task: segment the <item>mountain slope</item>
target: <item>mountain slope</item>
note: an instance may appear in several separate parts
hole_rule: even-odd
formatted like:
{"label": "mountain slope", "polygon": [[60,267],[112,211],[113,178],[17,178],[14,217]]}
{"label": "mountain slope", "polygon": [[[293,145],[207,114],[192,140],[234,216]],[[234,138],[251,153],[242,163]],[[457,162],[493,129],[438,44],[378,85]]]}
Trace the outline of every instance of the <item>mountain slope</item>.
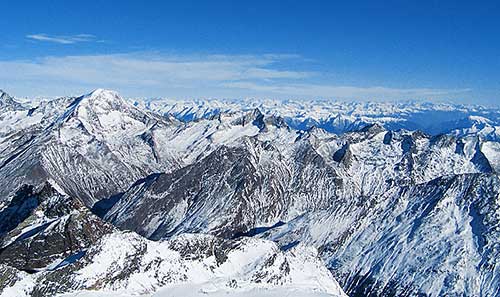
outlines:
{"label": "mountain slope", "polygon": [[104,237],[95,245],[86,251],[84,255],[77,262],[33,275],[20,275],[21,280],[5,287],[1,296],[21,296],[26,293],[32,296],[52,296],[59,293],[87,290],[125,294],[137,294],[145,296],[152,294],[161,287],[171,287],[177,285],[189,285],[194,288],[199,287],[202,292],[216,292],[223,291],[231,293],[259,289],[288,289],[305,294],[315,292],[331,296],[346,296],[319,259],[314,248],[297,247],[288,251],[282,251],[273,242],[256,239],[244,239],[229,241],[206,235],[184,235],[162,242],[152,242],[132,233],[114,233]]}
{"label": "mountain slope", "polygon": [[84,206],[82,202],[57,191],[51,184],[45,183],[41,189],[37,189],[32,186],[24,186],[16,194],[15,198],[5,208],[0,211],[0,264],[11,266],[23,271],[32,272],[45,269],[62,261],[73,254],[77,254],[94,243],[103,235],[112,232],[114,228],[94,215]]}
{"label": "mountain slope", "polygon": [[500,181],[497,175],[485,174],[468,174],[438,178],[423,184],[395,188],[379,197],[365,198],[365,206],[355,209],[340,208],[309,214],[262,234],[262,237],[274,240],[285,246],[297,242],[313,244],[319,249],[328,266],[350,296],[439,296],[443,295],[460,296],[496,296],[500,290],[498,244],[500,220]]}

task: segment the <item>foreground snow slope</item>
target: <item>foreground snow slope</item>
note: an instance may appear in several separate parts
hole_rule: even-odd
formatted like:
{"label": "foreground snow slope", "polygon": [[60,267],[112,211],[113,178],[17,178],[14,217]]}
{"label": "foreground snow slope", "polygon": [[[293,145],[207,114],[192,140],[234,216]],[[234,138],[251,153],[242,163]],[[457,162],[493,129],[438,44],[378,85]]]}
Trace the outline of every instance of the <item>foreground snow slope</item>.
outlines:
{"label": "foreground snow slope", "polygon": [[[294,287],[282,288],[264,289],[260,288],[232,290],[228,289],[219,289],[215,291],[208,290],[202,285],[197,285],[190,284],[186,285],[177,285],[162,289],[150,296],[155,297],[201,297],[205,296],[212,297],[225,297],[229,296],[242,297],[311,297],[331,297],[336,295],[326,293],[306,291]],[[132,297],[138,295],[132,295],[127,292],[105,292],[81,291],[79,292],[61,295],[58,297]]]}
{"label": "foreground snow slope", "polygon": [[[0,296],[51,296],[68,292],[76,292],[84,290],[99,291],[103,293],[122,292],[131,295],[151,295],[161,288],[170,287],[174,288],[160,291],[159,296],[185,296],[184,293],[195,295],[201,292],[211,294],[230,293],[247,294],[261,292],[263,296],[272,296],[273,292],[296,291],[321,296],[346,296],[318,257],[315,249],[311,247],[299,246],[286,251],[282,250],[273,242],[259,239],[245,238],[237,240],[223,240],[212,236],[195,234],[185,234],[166,241],[158,242],[149,241],[133,233],[113,233],[106,236],[95,245],[84,251],[85,255],[76,262],[51,269],[35,274],[16,273],[20,280],[5,288]],[[166,295],[178,291],[178,295]]]}

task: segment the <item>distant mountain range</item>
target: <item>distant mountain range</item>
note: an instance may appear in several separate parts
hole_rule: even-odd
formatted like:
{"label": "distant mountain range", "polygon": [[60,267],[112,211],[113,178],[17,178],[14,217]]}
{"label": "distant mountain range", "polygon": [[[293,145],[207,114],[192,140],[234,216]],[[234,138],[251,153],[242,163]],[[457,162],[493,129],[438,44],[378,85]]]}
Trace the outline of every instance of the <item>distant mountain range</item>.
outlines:
{"label": "distant mountain range", "polygon": [[221,101],[213,100],[180,101],[159,99],[146,101],[135,101],[136,105],[161,114],[168,114],[182,121],[186,122],[203,118],[208,119],[221,113],[236,111],[258,109],[266,115],[280,115],[291,128],[301,130],[306,130],[312,127],[319,127],[329,132],[339,134],[358,130],[367,125],[377,123],[389,130],[418,130],[432,135],[452,133],[458,136],[469,135],[479,135],[488,140],[500,141],[500,109],[475,105],[462,105],[411,101],[400,103],[388,103],[372,102],[368,103],[316,100],[304,102],[294,101],[264,100],[226,100]]}
{"label": "distant mountain range", "polygon": [[500,296],[500,110],[487,107],[410,102],[406,103],[346,103],[326,101],[299,102],[262,100],[250,101],[136,101],[123,99],[115,92],[100,89],[79,97],[67,97],[33,103],[20,102],[0,91],[0,296],[111,295],[180,296],[366,296]]}

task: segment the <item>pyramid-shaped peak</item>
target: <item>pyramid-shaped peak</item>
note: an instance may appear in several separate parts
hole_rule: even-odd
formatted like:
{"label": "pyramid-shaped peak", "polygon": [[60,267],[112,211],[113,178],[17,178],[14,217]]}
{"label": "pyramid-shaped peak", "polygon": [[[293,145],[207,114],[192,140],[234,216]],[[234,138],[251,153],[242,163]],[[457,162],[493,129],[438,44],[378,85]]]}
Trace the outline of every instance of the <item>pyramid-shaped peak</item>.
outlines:
{"label": "pyramid-shaped peak", "polygon": [[252,115],[257,117],[262,115],[263,114],[259,108],[257,107],[256,107],[249,112]]}
{"label": "pyramid-shaped peak", "polygon": [[4,91],[5,90],[0,89],[0,101],[2,101],[13,100],[13,99],[9,94]]}
{"label": "pyramid-shaped peak", "polygon": [[0,108],[6,108],[14,110],[18,110],[23,109],[23,105],[18,102],[14,100],[14,98],[4,91],[0,89]]}
{"label": "pyramid-shaped peak", "polygon": [[374,122],[376,123],[369,124],[365,126],[358,131],[363,132],[367,132],[371,134],[376,134],[381,132],[386,131],[385,127],[379,123],[378,122]]}
{"label": "pyramid-shaped peak", "polygon": [[255,108],[250,110],[246,111],[240,116],[232,121],[233,126],[234,125],[242,125],[244,126],[248,124],[252,124],[258,127],[260,128],[258,129],[263,129],[265,125],[264,120],[264,116],[258,108]]}

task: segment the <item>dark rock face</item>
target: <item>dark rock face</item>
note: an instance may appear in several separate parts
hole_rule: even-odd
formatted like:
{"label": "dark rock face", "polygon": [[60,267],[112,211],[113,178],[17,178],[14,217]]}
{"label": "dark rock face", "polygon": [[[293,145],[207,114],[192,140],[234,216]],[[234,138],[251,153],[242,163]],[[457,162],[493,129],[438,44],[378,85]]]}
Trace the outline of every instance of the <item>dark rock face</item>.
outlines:
{"label": "dark rock face", "polygon": [[392,140],[393,134],[391,131],[389,131],[385,133],[383,141],[384,144],[388,145],[390,144]]}
{"label": "dark rock face", "polygon": [[479,141],[478,140],[476,145],[475,152],[475,153],[471,161],[475,164],[480,171],[485,172],[493,172],[492,166],[491,165],[488,160],[482,152],[480,146],[481,145]]}
{"label": "dark rock face", "polygon": [[343,161],[347,163],[350,157],[349,146],[348,144],[344,144],[340,149],[335,152],[332,159],[339,163]]}
{"label": "dark rock face", "polygon": [[45,184],[43,188],[37,191],[33,186],[23,186],[7,208],[0,212],[1,217],[17,215],[14,219],[8,219],[9,225],[3,224],[1,237],[0,262],[24,271],[31,272],[44,268],[56,260],[62,259],[88,247],[95,242],[103,235],[112,231],[113,227],[92,214],[79,200],[61,194],[48,184]]}
{"label": "dark rock face", "polygon": [[17,191],[13,198],[10,202],[5,208],[0,211],[0,236],[2,236],[13,229],[17,226],[23,221],[30,216],[33,210],[38,206],[40,202],[37,195],[35,195],[34,190],[34,186],[28,185],[24,185]]}

